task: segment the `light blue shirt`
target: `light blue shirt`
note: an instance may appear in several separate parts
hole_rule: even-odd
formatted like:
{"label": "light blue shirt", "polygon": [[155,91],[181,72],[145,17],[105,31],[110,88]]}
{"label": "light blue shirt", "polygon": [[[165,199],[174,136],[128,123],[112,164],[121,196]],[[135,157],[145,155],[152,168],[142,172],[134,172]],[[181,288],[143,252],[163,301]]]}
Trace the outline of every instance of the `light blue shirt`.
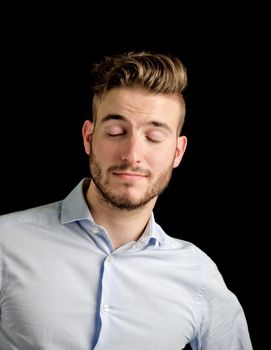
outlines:
{"label": "light blue shirt", "polygon": [[207,255],[194,245],[188,242],[168,236],[155,221],[152,215],[144,232],[138,241],[132,241],[113,251],[108,232],[102,227],[95,224],[84,198],[83,187],[88,185],[89,180],[85,179],[62,201],[0,217],[0,232],[1,264],[0,285],[1,291],[0,350],[7,350],[161,350],[182,350],[188,342],[194,350],[248,350],[252,349],[246,321],[243,310],[235,295],[228,290],[215,264]]}

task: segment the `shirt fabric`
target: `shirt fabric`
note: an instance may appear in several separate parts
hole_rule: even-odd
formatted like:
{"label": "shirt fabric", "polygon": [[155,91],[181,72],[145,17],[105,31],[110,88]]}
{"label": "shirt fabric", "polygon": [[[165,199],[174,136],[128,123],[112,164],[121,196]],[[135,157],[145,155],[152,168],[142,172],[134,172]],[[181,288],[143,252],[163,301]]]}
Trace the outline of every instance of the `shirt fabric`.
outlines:
{"label": "shirt fabric", "polygon": [[252,350],[247,324],[243,310],[235,295],[227,288],[214,262],[202,251],[192,243],[168,236],[155,221],[153,213],[142,236],[136,241],[132,241],[114,250],[107,232],[103,227],[95,224],[84,198],[84,187],[88,185],[90,179],[83,179],[64,200],[39,207],[0,216],[0,272],[0,350],[9,350],[181,350],[189,342],[194,350]]}

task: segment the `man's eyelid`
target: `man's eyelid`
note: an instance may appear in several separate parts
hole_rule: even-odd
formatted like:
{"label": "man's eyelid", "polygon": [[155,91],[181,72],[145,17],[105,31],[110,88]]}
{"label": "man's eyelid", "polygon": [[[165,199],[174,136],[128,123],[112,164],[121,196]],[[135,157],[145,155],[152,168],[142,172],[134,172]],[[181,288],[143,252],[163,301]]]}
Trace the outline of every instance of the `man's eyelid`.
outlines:
{"label": "man's eyelid", "polygon": [[172,130],[168,127],[158,125],[156,126],[157,125],[153,125],[148,128],[147,127],[147,132],[150,133],[154,132],[155,133],[160,133],[160,134],[165,136],[171,134],[172,132]]}
{"label": "man's eyelid", "polygon": [[159,139],[147,136],[146,135],[146,139],[151,142],[156,143],[160,143],[164,142],[165,139],[163,138],[160,139],[159,137]]}
{"label": "man's eyelid", "polygon": [[109,124],[111,125],[106,125],[104,129],[105,131],[106,132],[108,133],[116,131],[118,132],[119,130],[121,134],[123,132],[125,131],[125,128],[122,128],[124,127],[118,124]]}
{"label": "man's eyelid", "polygon": [[153,139],[157,138],[160,139],[160,138],[162,139],[169,135],[170,133],[167,129],[161,128],[153,128],[155,129],[151,129],[146,132],[146,135],[150,137],[151,138],[155,138]]}
{"label": "man's eyelid", "polygon": [[171,134],[173,131],[171,127],[166,123],[154,120],[148,123],[151,130],[155,130],[163,132],[165,134]]}

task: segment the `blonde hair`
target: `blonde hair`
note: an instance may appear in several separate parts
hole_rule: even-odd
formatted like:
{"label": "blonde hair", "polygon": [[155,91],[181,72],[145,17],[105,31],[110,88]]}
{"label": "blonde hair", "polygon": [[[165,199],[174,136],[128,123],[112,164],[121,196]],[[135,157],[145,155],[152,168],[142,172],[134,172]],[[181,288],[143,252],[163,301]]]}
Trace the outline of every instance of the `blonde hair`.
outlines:
{"label": "blonde hair", "polygon": [[144,51],[136,52],[132,51],[113,56],[105,56],[101,62],[93,64],[92,76],[93,108],[93,115],[95,120],[96,110],[96,100],[101,99],[103,94],[114,88],[120,87],[124,87],[142,89],[157,94],[164,94],[180,96],[180,100],[184,108],[180,119],[179,128],[179,132],[184,124],[185,110],[185,104],[182,93],[187,85],[187,75],[185,67],[179,58],[163,54],[156,54]]}

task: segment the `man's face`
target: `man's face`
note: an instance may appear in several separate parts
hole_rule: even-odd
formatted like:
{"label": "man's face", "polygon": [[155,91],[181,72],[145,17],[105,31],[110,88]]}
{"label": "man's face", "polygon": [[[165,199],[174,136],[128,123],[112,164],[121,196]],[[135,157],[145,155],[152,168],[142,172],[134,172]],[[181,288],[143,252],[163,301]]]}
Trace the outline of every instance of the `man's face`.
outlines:
{"label": "man's face", "polygon": [[96,108],[97,112],[95,125],[88,121],[84,124],[83,131],[86,152],[90,155],[90,167],[93,183],[100,197],[108,204],[116,208],[130,210],[142,207],[161,193],[167,186],[171,177],[173,168],[179,165],[186,146],[186,140],[184,136],[178,137],[177,130],[183,106],[178,97],[147,93],[141,90],[118,88],[110,91],[97,102]]}

